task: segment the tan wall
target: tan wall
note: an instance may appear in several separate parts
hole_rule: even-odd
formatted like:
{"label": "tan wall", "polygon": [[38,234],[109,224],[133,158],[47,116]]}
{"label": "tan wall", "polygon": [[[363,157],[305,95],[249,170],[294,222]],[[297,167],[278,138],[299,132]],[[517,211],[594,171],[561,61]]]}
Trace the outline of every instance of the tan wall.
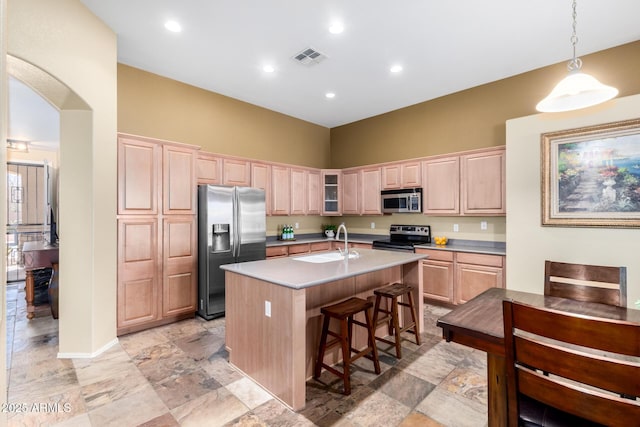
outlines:
{"label": "tan wall", "polygon": [[329,168],[330,158],[329,129],[282,114],[124,65],[118,64],[118,130],[121,132],[179,142],[200,146],[204,151],[320,168]]}
{"label": "tan wall", "polygon": [[627,267],[628,305],[633,308],[635,301],[640,299],[640,266],[637,261],[640,250],[640,229],[585,228],[541,226],[541,177],[540,166],[541,152],[540,134],[547,132],[575,128],[640,117],[640,94],[610,101],[603,105],[569,113],[541,114],[510,120],[507,124],[507,278],[507,288],[538,293],[543,293],[544,262],[547,259],[566,262]]}
{"label": "tan wall", "polygon": [[32,68],[19,78],[40,93],[61,111],[59,172],[60,296],[59,355],[81,357],[97,353],[116,341],[116,241],[116,112],[117,74],[116,35],[77,0],[8,0],[8,52],[17,64]]}
{"label": "tan wall", "polygon": [[[505,144],[505,120],[536,113],[535,105],[551,91],[552,87],[566,75],[566,62],[529,72],[371,118],[331,129],[331,167],[340,168],[427,156]],[[599,78],[603,83],[615,86],[621,91],[619,97],[640,93],[640,81],[637,71],[640,67],[640,41],[632,43],[583,57],[583,70]],[[473,64],[470,64],[469,72],[473,72]]]}

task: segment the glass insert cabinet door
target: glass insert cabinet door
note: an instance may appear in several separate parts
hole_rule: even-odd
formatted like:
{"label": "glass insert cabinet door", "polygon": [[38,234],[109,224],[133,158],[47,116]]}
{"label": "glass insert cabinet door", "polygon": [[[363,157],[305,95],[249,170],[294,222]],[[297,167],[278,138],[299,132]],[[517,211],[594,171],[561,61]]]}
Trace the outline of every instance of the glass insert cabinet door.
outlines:
{"label": "glass insert cabinet door", "polygon": [[323,215],[341,215],[341,172],[338,170],[322,170],[322,179],[323,185],[322,189],[323,195]]}

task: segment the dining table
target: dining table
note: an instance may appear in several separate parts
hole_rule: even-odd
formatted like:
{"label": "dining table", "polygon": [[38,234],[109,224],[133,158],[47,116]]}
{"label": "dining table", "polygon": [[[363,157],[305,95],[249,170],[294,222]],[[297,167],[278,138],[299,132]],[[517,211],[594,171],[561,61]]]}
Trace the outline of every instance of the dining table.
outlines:
{"label": "dining table", "polygon": [[500,288],[490,288],[462,305],[456,307],[451,311],[438,319],[437,324],[442,330],[443,338],[448,342],[455,342],[487,353],[488,418],[488,426],[507,426],[507,390],[502,301],[508,299],[539,307],[549,308],[575,314],[627,321],[640,324],[640,310],[629,308],[574,300]]}

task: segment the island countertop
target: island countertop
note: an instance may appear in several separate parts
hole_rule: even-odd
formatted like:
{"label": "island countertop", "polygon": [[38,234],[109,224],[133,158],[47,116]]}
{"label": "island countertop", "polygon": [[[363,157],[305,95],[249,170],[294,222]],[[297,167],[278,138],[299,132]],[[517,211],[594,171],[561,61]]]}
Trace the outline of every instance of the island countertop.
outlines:
{"label": "island countertop", "polygon": [[336,253],[336,251],[324,252],[318,252],[303,255],[223,265],[219,267],[224,270],[295,289],[301,289],[396,266],[418,261],[427,257],[427,255],[407,252],[365,249],[357,249],[360,257],[321,263],[305,262],[297,259],[327,253]]}

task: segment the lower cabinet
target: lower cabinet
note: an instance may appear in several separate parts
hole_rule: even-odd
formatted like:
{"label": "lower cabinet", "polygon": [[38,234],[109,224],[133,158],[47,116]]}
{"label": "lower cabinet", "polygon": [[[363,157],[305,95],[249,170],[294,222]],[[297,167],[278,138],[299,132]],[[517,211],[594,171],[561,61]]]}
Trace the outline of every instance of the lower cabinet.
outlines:
{"label": "lower cabinet", "polygon": [[462,304],[488,289],[493,287],[504,288],[504,256],[439,250],[419,249],[418,247],[417,252],[427,254],[429,258],[421,262],[421,275],[424,297],[433,300],[445,302],[451,304]]}
{"label": "lower cabinet", "polygon": [[194,215],[172,215],[163,217],[161,225],[158,217],[119,218],[118,223],[118,275],[117,298],[117,334],[121,335],[194,316],[196,310],[197,296],[197,249],[196,220]]}

